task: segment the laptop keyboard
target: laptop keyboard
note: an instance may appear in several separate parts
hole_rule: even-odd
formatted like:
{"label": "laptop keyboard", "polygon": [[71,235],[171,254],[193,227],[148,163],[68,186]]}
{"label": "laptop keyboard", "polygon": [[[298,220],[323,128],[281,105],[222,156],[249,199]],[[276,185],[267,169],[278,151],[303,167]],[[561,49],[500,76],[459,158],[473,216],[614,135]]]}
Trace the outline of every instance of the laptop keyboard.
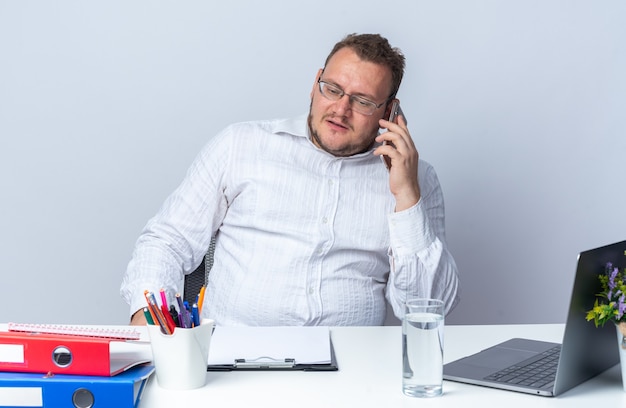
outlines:
{"label": "laptop keyboard", "polygon": [[561,348],[561,344],[538,355],[499,371],[486,377],[484,379],[503,383],[512,384],[532,387],[537,388],[541,388],[555,380],[556,372]]}

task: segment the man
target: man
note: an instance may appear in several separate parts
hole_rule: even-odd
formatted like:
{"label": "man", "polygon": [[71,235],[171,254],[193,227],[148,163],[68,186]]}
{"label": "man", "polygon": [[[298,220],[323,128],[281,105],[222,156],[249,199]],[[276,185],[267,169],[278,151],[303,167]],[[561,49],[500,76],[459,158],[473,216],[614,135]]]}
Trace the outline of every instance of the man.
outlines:
{"label": "man", "polygon": [[[314,79],[308,118],[234,124],[210,140],[195,160],[182,183],[143,230],[123,280],[121,294],[131,306],[132,324],[146,324],[141,308],[145,305],[144,290],[157,291],[164,287],[171,301],[182,288],[183,274],[193,271],[201,262],[213,235],[216,239],[215,257],[204,298],[203,315],[215,319],[218,325],[380,325],[385,321],[387,301],[400,319],[406,297],[431,297],[445,300],[447,312],[457,303],[458,269],[445,243],[443,195],[434,169],[419,157],[402,114],[395,123],[387,121],[404,72],[404,56],[379,35],[350,35],[336,45]],[[389,170],[380,161],[383,154],[391,163]]]}

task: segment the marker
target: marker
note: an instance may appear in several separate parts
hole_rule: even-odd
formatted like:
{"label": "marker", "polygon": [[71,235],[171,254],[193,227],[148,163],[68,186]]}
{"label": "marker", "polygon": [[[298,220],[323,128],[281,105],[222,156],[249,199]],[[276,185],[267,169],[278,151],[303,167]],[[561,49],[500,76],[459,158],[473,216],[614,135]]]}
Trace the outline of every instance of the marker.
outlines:
{"label": "marker", "polygon": [[168,328],[170,334],[174,332],[176,325],[166,305],[162,303],[161,308],[161,310]]}
{"label": "marker", "polygon": [[154,325],[154,321],[151,314],[150,315],[150,311],[148,307],[144,307],[143,310],[143,312],[148,324],[153,325]]}
{"label": "marker", "polygon": [[174,323],[175,327],[182,327],[181,324],[181,322],[179,320],[179,315],[174,305],[170,305],[169,310],[169,315],[171,316]]}

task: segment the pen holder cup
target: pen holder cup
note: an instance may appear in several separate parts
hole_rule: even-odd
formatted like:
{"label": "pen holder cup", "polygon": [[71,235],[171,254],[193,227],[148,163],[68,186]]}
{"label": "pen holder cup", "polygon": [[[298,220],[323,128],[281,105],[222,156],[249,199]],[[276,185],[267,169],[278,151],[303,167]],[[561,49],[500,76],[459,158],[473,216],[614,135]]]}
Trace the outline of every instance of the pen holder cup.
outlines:
{"label": "pen holder cup", "polygon": [[153,359],[155,367],[157,382],[162,388],[184,390],[203,387],[206,382],[207,369],[209,348],[214,325],[214,321],[210,319],[203,319],[200,326],[192,328],[175,328],[173,334],[169,335],[162,333],[159,325],[148,325],[148,332],[150,337]]}

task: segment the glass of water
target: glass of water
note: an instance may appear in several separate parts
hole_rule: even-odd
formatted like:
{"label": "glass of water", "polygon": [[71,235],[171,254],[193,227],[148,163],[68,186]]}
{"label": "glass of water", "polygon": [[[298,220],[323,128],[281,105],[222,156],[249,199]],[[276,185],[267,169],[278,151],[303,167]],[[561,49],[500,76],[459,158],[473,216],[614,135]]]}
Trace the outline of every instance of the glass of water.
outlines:
{"label": "glass of water", "polygon": [[405,395],[416,397],[430,397],[442,395],[443,371],[443,345],[444,323],[444,304],[441,300],[433,299],[412,299],[405,302],[405,314],[402,324],[402,336],[403,370],[402,388]]}

